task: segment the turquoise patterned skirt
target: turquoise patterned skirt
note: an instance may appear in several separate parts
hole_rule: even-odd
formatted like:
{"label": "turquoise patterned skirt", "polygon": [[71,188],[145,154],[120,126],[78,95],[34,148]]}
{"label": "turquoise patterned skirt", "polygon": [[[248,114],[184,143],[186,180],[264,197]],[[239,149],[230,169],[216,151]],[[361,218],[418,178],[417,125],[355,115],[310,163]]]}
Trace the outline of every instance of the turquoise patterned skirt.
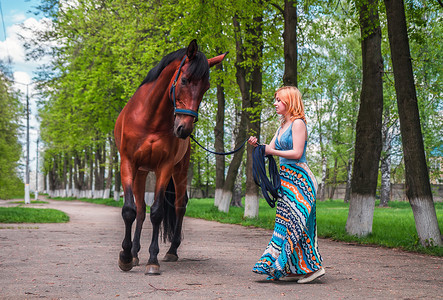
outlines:
{"label": "turquoise patterned skirt", "polygon": [[318,250],[317,239],[316,214],[316,199],[317,183],[311,171],[306,163],[298,163],[296,164],[284,165],[280,166],[281,188],[280,192],[282,197],[277,204],[275,224],[273,235],[265,251],[260,259],[253,268],[253,272],[268,275],[267,280],[277,280],[290,274],[305,274],[313,272],[321,268],[322,258]]}

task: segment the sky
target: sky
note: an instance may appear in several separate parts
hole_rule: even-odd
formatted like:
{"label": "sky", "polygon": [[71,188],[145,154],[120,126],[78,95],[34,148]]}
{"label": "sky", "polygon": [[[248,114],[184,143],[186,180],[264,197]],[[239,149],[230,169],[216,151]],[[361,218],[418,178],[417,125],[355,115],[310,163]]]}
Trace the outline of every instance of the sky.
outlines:
{"label": "sky", "polygon": [[[38,0],[0,0],[2,11],[2,20],[0,34],[0,58],[5,60],[9,54],[13,61],[13,71],[19,74],[14,74],[14,77],[17,76],[16,81],[19,78],[25,80],[25,83],[29,83],[32,76],[32,72],[37,67],[38,63],[36,62],[26,62],[24,49],[21,42],[18,38],[18,33],[23,32],[19,25],[19,24],[23,23],[34,28],[38,26],[41,27],[40,23],[42,19],[41,16],[36,16],[29,11],[41,1]],[[28,77],[24,74],[20,73],[26,73],[30,76]]]}
{"label": "sky", "polygon": [[[11,57],[12,61],[11,68],[12,68],[14,81],[17,82],[13,88],[22,92],[21,102],[26,105],[26,83],[28,86],[30,109],[30,171],[35,173],[36,167],[36,155],[37,149],[36,145],[39,125],[36,118],[37,110],[36,100],[33,96],[34,89],[32,83],[33,73],[41,62],[29,61],[25,61],[25,51],[22,43],[19,39],[17,34],[23,31],[18,24],[24,23],[27,27],[36,28],[42,27],[42,15],[36,16],[30,11],[41,2],[38,0],[0,0],[1,9],[0,22],[0,58],[3,62],[7,62],[7,56]],[[19,138],[23,145],[24,157],[26,149],[26,119],[22,120],[23,128],[23,135]],[[25,164],[25,159],[22,159],[21,163]],[[22,171],[24,174],[24,166]]]}

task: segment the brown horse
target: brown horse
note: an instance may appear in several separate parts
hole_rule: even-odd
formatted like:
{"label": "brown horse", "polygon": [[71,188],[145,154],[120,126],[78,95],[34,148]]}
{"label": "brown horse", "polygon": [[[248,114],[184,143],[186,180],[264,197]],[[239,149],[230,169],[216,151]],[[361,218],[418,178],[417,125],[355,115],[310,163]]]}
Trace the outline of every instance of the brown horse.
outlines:
{"label": "brown horse", "polygon": [[[165,56],[156,67],[151,70],[123,109],[116,121],[114,132],[116,142],[121,158],[121,176],[124,193],[124,204],[122,210],[122,215],[125,225],[125,234],[119,258],[119,266],[124,272],[139,264],[140,237],[142,226],[146,216],[146,206],[144,198],[146,177],[151,170],[156,174],[156,180],[154,201],[150,211],[150,217],[153,228],[152,238],[149,250],[150,255],[145,274],[160,274],[160,268],[157,256],[159,252],[158,238],[162,221],[164,230],[164,239],[168,238],[171,244],[164,261],[174,261],[178,260],[177,249],[181,242],[182,223],[188,199],[186,190],[188,169],[190,158],[190,135],[198,118],[198,109],[204,94],[209,89],[209,68],[223,60],[227,53],[208,59],[199,50],[194,39],[187,48],[180,49]],[[136,218],[136,226],[133,241],[131,238],[132,224]]]}

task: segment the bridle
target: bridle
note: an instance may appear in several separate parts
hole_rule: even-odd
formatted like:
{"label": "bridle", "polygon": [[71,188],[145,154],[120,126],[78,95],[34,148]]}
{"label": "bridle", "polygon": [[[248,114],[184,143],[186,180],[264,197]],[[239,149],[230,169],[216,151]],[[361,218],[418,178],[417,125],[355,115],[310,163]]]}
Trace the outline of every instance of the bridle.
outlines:
{"label": "bridle", "polygon": [[[187,57],[186,55],[185,55],[182,60],[179,67],[178,71],[173,82],[171,86],[170,93],[170,97],[172,98],[172,102],[174,109],[174,115],[179,114],[189,115],[194,117],[194,123],[198,121],[198,113],[199,112],[188,109],[180,109],[176,107],[176,97],[175,90],[178,78],[180,75],[182,66],[183,66]],[[236,149],[232,151],[226,152],[218,152],[212,151],[208,149],[203,146],[195,139],[193,135],[190,135],[194,142],[195,142],[201,147],[205,150],[211,153],[218,155],[229,155],[234,153],[238,151],[246,144],[247,140],[247,139]]]}
{"label": "bridle", "polygon": [[198,112],[188,109],[181,109],[176,107],[176,95],[175,90],[178,78],[180,75],[182,66],[183,66],[187,57],[186,54],[182,60],[175,78],[171,86],[170,93],[170,98],[172,95],[172,101],[174,109],[174,116],[177,114],[183,114],[192,116],[195,118],[194,123],[198,121]]}

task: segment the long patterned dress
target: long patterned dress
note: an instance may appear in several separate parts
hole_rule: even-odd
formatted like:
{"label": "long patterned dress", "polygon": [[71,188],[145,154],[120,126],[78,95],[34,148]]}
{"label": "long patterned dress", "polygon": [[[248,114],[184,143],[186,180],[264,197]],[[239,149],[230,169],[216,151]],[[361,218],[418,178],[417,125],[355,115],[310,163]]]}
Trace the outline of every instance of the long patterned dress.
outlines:
{"label": "long patterned dress", "polygon": [[[305,274],[313,272],[321,268],[322,258],[318,250],[317,239],[316,214],[316,202],[317,182],[307,164],[306,151],[307,142],[305,142],[303,156],[298,160],[280,158],[281,198],[277,203],[275,225],[272,237],[263,255],[253,268],[253,272],[268,275],[267,280],[277,280],[290,274]],[[276,138],[275,145],[277,150],[292,150],[292,124],[281,136],[280,141]]]}

